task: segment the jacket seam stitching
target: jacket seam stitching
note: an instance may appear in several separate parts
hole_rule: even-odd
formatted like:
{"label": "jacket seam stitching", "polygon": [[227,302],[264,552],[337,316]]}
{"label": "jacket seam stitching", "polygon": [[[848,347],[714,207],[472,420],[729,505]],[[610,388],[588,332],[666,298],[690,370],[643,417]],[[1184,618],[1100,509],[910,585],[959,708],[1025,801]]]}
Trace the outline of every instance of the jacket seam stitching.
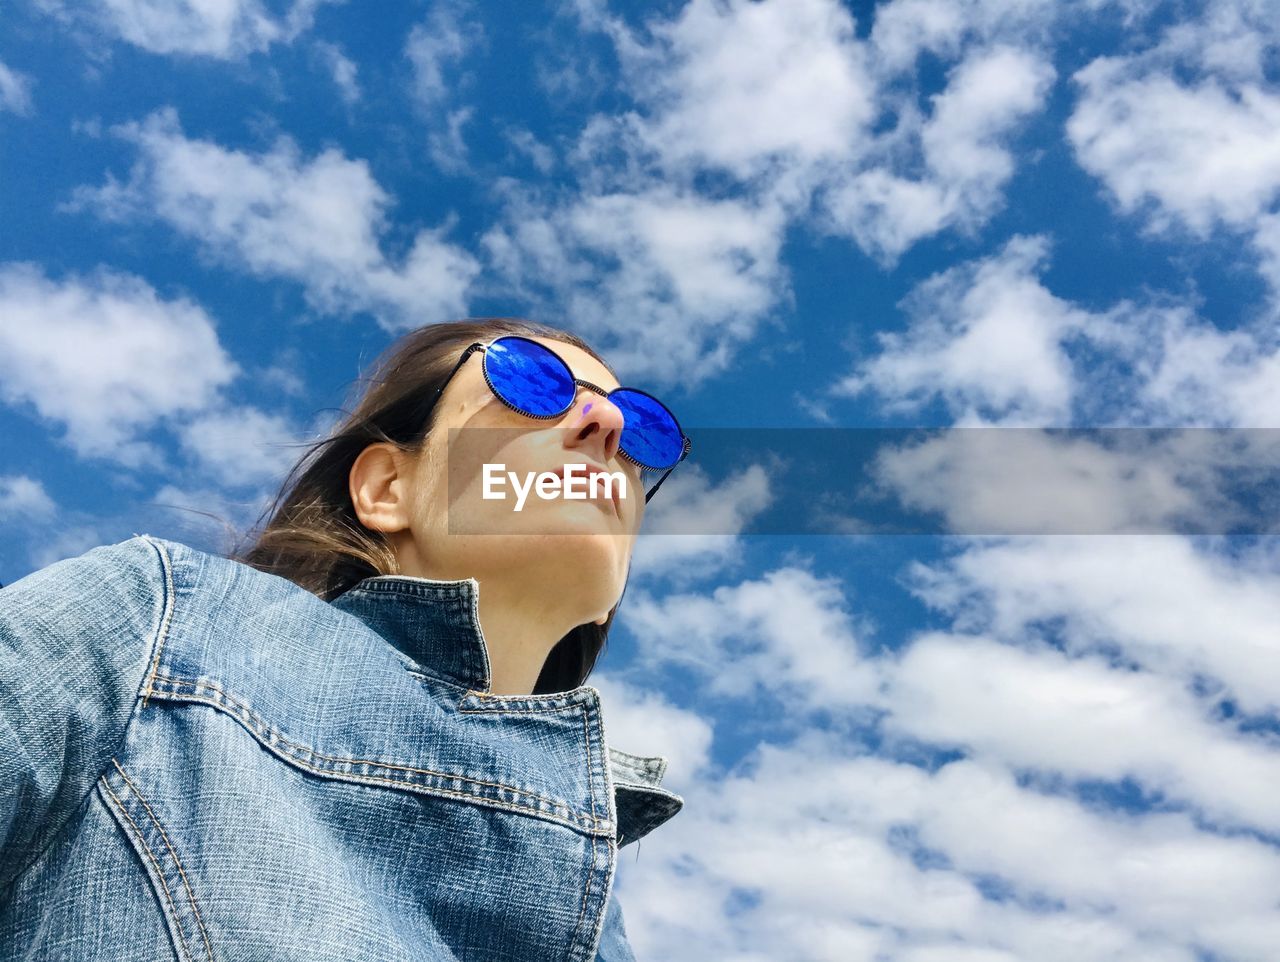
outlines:
{"label": "jacket seam stitching", "polygon": [[396,650],[395,655],[402,663],[407,674],[416,679],[446,686],[455,690],[460,694],[464,694],[472,690],[468,686],[446,678],[439,677],[421,669],[419,663],[415,662],[407,656]]}
{"label": "jacket seam stitching", "polygon": [[616,841],[606,839],[606,844],[610,845],[610,850],[606,853],[605,884],[601,897],[601,904],[592,933],[590,945],[598,952],[611,901],[615,898],[615,890],[617,878],[618,850]]}
{"label": "jacket seam stitching", "polygon": [[[159,676],[157,680],[212,689],[225,699],[244,711],[265,734],[270,733],[277,741],[306,754],[325,761],[369,765],[388,770],[398,770],[460,780],[477,785],[503,789],[537,799],[567,812],[572,812],[568,807],[549,798],[499,782],[490,782],[465,776],[408,766],[404,766],[372,759],[365,759],[328,755],[303,744],[286,738],[249,706],[214,682]],[[320,770],[328,770],[321,766],[313,766]],[[193,692],[191,697],[201,697]]]}
{"label": "jacket seam stitching", "polygon": [[587,758],[588,784],[588,791],[591,808],[591,816],[593,821],[598,822],[600,817],[597,815],[595,774],[592,762],[591,743],[591,735],[588,723],[588,712],[584,710],[581,715],[581,720],[584,733],[584,744]]}
{"label": "jacket seam stitching", "polygon": [[159,831],[162,838],[177,866],[197,921],[208,956],[212,960],[214,955],[203,919],[199,910],[197,901],[182,863],[162,824],[149,804],[121,766],[117,758],[113,757],[112,762],[132,792],[147,812],[153,823]]}
{"label": "jacket seam stitching", "polygon": [[580,912],[575,927],[572,942],[575,955],[581,955],[578,944],[587,907],[593,885],[593,881],[597,870],[596,863],[596,838],[591,836],[591,852],[590,865],[580,907]]}
{"label": "jacket seam stitching", "polygon": [[115,803],[117,809],[134,829],[135,836],[146,854],[160,881],[166,902],[172,912],[174,927],[178,933],[179,945],[184,958],[193,959],[178,917],[178,912],[163,871],[137,823],[128,812],[122,801],[109,786],[104,777],[99,784]]}
{"label": "jacket seam stitching", "polygon": [[[276,750],[279,743],[295,751],[276,751],[282,756],[307,769],[359,782],[372,781],[477,801],[482,801],[504,809],[533,814],[588,830],[608,830],[608,823],[600,821],[594,814],[590,816],[576,814],[564,804],[529,791],[498,782],[488,782],[459,775],[371,760],[328,755],[284,737],[248,706],[213,682],[174,678],[161,675],[156,677],[157,682],[212,689],[221,699],[194,692],[168,692],[175,697],[188,698],[220,709],[245,724],[260,742]],[[388,771],[398,770],[459,781],[502,790],[539,800],[556,810],[551,812],[516,803],[437,786],[423,785],[407,780],[344,771],[315,764],[299,757],[298,752],[326,761],[371,766]],[[243,715],[228,711],[224,701],[233,704]]]}
{"label": "jacket seam stitching", "polygon": [[[558,705],[541,708],[506,708],[499,706],[480,706],[467,708],[459,704],[458,711],[464,714],[542,714],[563,713],[567,714],[574,709],[581,707],[573,704],[565,705]],[[469,688],[467,695],[476,695],[483,696],[485,694]]]}
{"label": "jacket seam stitching", "polygon": [[[602,870],[597,864],[596,840],[592,837],[591,864],[574,938],[575,943],[574,952],[585,962],[589,952],[592,956],[598,951],[599,941],[614,873],[616,869],[616,841],[610,844],[606,851],[606,863]],[[605,799],[606,819],[612,817],[615,825],[615,836],[621,828],[618,818],[616,801],[613,790],[608,749],[608,738],[604,715],[597,697],[594,703],[596,727],[600,735],[602,748],[601,765],[605,787]],[[594,884],[597,871],[604,871],[604,887],[602,904],[586,945],[577,945],[579,939]],[[593,816],[596,811],[596,780],[592,763],[591,742],[590,709],[584,707],[582,721],[591,782],[589,787]]]}
{"label": "jacket seam stitching", "polygon": [[443,586],[433,586],[425,592],[416,585],[380,580],[376,576],[368,579],[363,583],[349,589],[345,594],[366,593],[388,593],[406,596],[419,601],[432,601],[437,593],[451,601],[465,601],[469,592],[466,587],[468,579],[457,579],[455,584]]}
{"label": "jacket seam stitching", "polygon": [[161,656],[175,608],[175,596],[171,560],[163,547],[148,539],[159,550],[162,569],[164,574],[165,594],[163,616],[154,644],[154,652],[146,688],[142,698],[142,707],[146,707],[151,696],[154,692],[154,683],[158,675]]}
{"label": "jacket seam stitching", "polygon": [[[396,650],[396,657],[401,661],[406,673],[417,680],[445,686],[459,693],[460,697],[457,706],[458,712],[476,714],[518,714],[563,712],[567,713],[580,706],[581,702],[563,701],[541,707],[507,708],[500,704],[489,704],[489,701],[516,700],[523,701],[529,698],[563,698],[563,693],[525,696],[496,695],[467,684],[433,674]],[[465,709],[461,703],[469,699],[481,704]]]}

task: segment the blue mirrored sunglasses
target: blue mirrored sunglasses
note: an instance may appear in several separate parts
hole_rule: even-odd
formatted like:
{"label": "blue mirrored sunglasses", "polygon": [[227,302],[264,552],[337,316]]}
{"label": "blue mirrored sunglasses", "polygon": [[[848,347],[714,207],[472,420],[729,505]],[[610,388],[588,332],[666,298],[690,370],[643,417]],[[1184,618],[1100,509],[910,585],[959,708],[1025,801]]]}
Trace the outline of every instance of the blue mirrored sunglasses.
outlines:
{"label": "blue mirrored sunglasses", "polygon": [[623,412],[624,424],[619,441],[619,453],[644,471],[665,472],[644,498],[647,503],[676,465],[688,455],[692,441],[684,433],[673,413],[648,392],[623,386],[608,391],[574,375],[568,365],[556,352],[536,341],[519,335],[504,335],[488,343],[476,342],[467,348],[433,398],[432,408],[461,366],[474,353],[483,353],[483,375],[490,389],[503,404],[529,417],[543,419],[559,418],[575,404],[579,387],[585,387],[606,398]]}

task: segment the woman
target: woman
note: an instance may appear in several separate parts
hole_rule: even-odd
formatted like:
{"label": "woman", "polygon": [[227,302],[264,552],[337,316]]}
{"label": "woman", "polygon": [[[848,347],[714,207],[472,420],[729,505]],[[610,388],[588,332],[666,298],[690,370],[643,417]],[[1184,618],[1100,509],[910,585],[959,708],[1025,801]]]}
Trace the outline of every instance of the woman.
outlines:
{"label": "woman", "polygon": [[[643,392],[620,388],[610,367],[578,337],[552,328],[508,318],[423,327],[391,345],[354,412],[297,464],[250,544],[224,558],[146,534],[51,565],[0,590],[0,957],[8,959],[155,959],[616,960],[632,958],[613,887],[618,850],[676,814],[683,800],[660,787],[666,759],[627,754],[608,745],[598,690],[585,684],[617,611],[646,500],[689,449],[689,441],[662,403]],[[587,498],[489,498],[496,464],[513,477],[607,471],[620,482],[612,494],[600,484]]]}

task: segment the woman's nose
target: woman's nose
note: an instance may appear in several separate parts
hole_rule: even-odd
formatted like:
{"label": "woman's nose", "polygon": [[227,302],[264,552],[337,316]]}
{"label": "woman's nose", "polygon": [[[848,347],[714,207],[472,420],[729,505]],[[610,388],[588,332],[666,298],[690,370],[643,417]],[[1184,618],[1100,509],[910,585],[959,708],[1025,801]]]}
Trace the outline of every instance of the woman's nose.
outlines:
{"label": "woman's nose", "polygon": [[586,448],[600,464],[606,465],[616,456],[624,422],[624,416],[620,409],[605,398],[588,393],[588,399],[575,409],[577,414],[570,413],[568,430],[565,442],[567,448]]}

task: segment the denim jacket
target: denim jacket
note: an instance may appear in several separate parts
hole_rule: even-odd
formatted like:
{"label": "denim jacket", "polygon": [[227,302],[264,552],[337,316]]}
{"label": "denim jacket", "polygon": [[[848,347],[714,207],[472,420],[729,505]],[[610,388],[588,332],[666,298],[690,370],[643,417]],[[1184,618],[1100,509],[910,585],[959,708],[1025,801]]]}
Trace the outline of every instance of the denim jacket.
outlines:
{"label": "denim jacket", "polygon": [[0,590],[0,958],[27,960],[457,960],[461,962],[623,961],[633,959],[613,886],[619,851],[678,813],[684,800],[660,786],[667,760],[629,754],[609,746],[599,691],[588,685],[550,695],[490,694],[490,663],[477,615],[478,581],[372,576],[330,602],[272,574],[172,541],[140,535],[45,567]]}

